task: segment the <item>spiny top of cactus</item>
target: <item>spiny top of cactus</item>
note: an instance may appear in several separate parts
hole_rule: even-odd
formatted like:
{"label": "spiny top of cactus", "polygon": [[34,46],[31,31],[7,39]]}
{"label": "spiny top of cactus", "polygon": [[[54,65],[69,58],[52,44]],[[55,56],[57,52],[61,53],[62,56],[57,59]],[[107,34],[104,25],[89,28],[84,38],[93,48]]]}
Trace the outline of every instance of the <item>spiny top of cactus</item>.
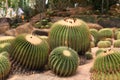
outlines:
{"label": "spiny top of cactus", "polygon": [[114,50],[110,49],[107,50],[101,53],[104,53],[99,55],[106,56],[114,53]]}
{"label": "spiny top of cactus", "polygon": [[4,48],[6,46],[11,44],[9,43],[2,43],[1,45],[0,43],[0,48]]}
{"label": "spiny top of cactus", "polygon": [[67,57],[71,56],[71,52],[67,50],[64,50],[63,52],[64,56],[68,56]]}
{"label": "spiny top of cactus", "polygon": [[37,45],[41,43],[43,41],[41,39],[36,36],[29,34],[27,35],[26,36],[26,40],[32,44]]}
{"label": "spiny top of cactus", "polygon": [[2,41],[8,39],[14,39],[16,37],[10,36],[2,36],[1,38],[0,36],[0,41]]}
{"label": "spiny top of cactus", "polygon": [[55,23],[58,24],[65,25],[69,27],[79,26],[83,24],[84,23],[85,25],[85,22],[79,19],[73,18],[66,18],[62,20],[61,20]]}

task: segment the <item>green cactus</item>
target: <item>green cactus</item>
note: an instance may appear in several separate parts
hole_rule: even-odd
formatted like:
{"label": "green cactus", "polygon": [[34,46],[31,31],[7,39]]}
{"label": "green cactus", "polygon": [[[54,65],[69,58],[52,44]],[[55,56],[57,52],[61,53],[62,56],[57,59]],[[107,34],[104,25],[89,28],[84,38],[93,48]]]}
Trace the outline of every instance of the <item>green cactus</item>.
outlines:
{"label": "green cactus", "polygon": [[95,47],[95,43],[92,41],[91,43],[90,41],[91,48],[94,48]]}
{"label": "green cactus", "polygon": [[120,51],[111,49],[109,49],[105,51],[97,56],[97,57],[92,68],[91,74],[92,72],[91,76],[91,80],[119,80],[120,78],[120,70],[119,72],[120,68],[119,66],[120,64]]}
{"label": "green cactus", "polygon": [[120,48],[120,40],[114,40],[113,46],[116,48]]}
{"label": "green cactus", "polygon": [[92,36],[93,36],[95,40],[94,41],[96,45],[99,40],[99,35],[98,30],[94,29],[90,29],[90,32]]}
{"label": "green cactus", "polygon": [[11,43],[1,43],[0,46],[0,52],[7,51],[8,51],[9,47],[10,47]]}
{"label": "green cactus", "polygon": [[117,35],[117,40],[120,39],[120,31]]}
{"label": "green cactus", "polygon": [[91,52],[86,52],[85,56],[87,60],[89,60],[93,59],[93,56]]}
{"label": "green cactus", "polygon": [[101,72],[108,73],[119,71],[120,69],[119,64],[120,66],[120,51],[116,50],[115,50],[107,49],[109,50],[102,52],[104,53],[99,54],[96,59],[93,66],[93,71]]}
{"label": "green cactus", "polygon": [[79,60],[79,58],[77,52],[70,48],[66,47],[59,47],[55,48],[50,54],[49,59],[49,65],[52,71],[56,74],[60,76],[69,76],[75,73],[78,66]]}
{"label": "green cactus", "polygon": [[34,70],[39,69],[44,66],[47,62],[48,57],[49,47],[46,41],[42,39],[41,39],[36,36],[29,34],[22,34],[16,37],[16,38],[11,44],[9,51],[8,51],[10,55],[11,60],[16,63],[18,63],[17,65],[22,67],[26,69],[26,68],[30,70]]}
{"label": "green cactus", "polygon": [[11,64],[8,58],[0,54],[0,80],[7,80],[5,78],[8,74],[9,73],[11,68]]}
{"label": "green cactus", "polygon": [[102,53],[106,51],[106,49],[101,48],[96,51],[96,56],[97,56]]}
{"label": "green cactus", "polygon": [[109,41],[99,41],[97,45],[99,48],[107,48],[111,47],[111,42]]}
{"label": "green cactus", "polygon": [[9,58],[9,53],[6,51],[4,51],[0,53],[1,55],[5,55],[4,56]]}
{"label": "green cactus", "polygon": [[109,38],[113,38],[114,33],[113,33],[112,29],[108,28],[104,28],[104,29],[99,30],[100,39]]}
{"label": "green cactus", "polygon": [[62,20],[61,20],[57,22],[56,22],[53,24],[49,34],[49,42],[51,50],[52,50],[57,47],[60,46],[66,46],[70,47],[76,51],[81,53],[78,54],[82,55],[80,54],[85,54],[86,51],[89,50],[90,46],[90,40],[91,36],[90,38],[90,33],[89,29],[87,25],[84,21],[77,19],[67,18]]}
{"label": "green cactus", "polygon": [[16,38],[12,36],[3,36],[1,37],[0,38],[0,44],[3,43],[7,43],[12,41]]}

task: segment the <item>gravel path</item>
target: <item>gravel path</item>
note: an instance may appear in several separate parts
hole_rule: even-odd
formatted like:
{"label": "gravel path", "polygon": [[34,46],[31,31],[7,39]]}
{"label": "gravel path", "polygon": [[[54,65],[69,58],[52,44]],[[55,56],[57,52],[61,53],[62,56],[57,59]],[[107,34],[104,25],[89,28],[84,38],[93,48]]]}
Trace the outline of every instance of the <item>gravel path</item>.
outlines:
{"label": "gravel path", "polygon": [[[89,72],[91,67],[92,67],[94,60],[95,59],[88,61],[87,64],[79,66],[76,74],[70,77],[59,77],[53,74],[50,70],[48,71],[42,72],[44,73],[38,73],[40,74],[36,73],[31,75],[16,75],[10,76],[12,77],[6,80],[90,80],[90,72]],[[96,53],[97,48],[93,48],[92,51],[94,56],[95,51]]]}

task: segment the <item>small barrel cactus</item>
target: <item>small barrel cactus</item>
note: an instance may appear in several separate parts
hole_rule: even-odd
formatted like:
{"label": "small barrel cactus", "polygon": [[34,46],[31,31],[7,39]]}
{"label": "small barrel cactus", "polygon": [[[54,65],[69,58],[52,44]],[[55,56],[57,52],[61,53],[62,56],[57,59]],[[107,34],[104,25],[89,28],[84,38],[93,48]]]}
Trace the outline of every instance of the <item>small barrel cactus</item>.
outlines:
{"label": "small barrel cactus", "polygon": [[11,68],[11,64],[8,58],[1,54],[0,55],[0,80],[7,80],[5,78],[9,73]]}
{"label": "small barrel cactus", "polygon": [[113,46],[116,48],[120,48],[120,40],[114,40]]}
{"label": "small barrel cactus", "polygon": [[79,58],[77,52],[70,48],[66,47],[59,47],[55,48],[50,54],[49,59],[49,65],[52,71],[56,74],[60,76],[69,76],[75,73],[78,66],[79,60]]}
{"label": "small barrel cactus", "polygon": [[94,41],[96,45],[99,40],[99,35],[98,30],[94,29],[90,29],[90,32],[92,36],[93,36],[95,40]]}
{"label": "small barrel cactus", "polygon": [[94,48],[95,47],[95,43],[92,41],[90,42],[91,48]]}
{"label": "small barrel cactus", "polygon": [[97,56],[102,53],[106,51],[106,49],[101,48],[96,51],[96,56]]}
{"label": "small barrel cactus", "polygon": [[114,33],[113,33],[112,29],[108,28],[104,28],[104,29],[99,30],[100,39],[109,38],[113,38]]}
{"label": "small barrel cactus", "polygon": [[99,41],[97,45],[99,48],[107,48],[111,47],[111,42],[109,41]]}
{"label": "small barrel cactus", "polygon": [[65,19],[64,19],[54,23],[51,28],[49,35],[49,39],[50,49],[52,50],[57,47],[62,46],[67,46],[73,49],[78,52],[79,52],[80,56],[81,54],[85,54],[86,51],[89,50],[90,46],[90,39],[91,37],[89,29],[86,23],[83,21],[79,19],[67,18]]}
{"label": "small barrel cactus", "polygon": [[117,40],[120,39],[120,31],[117,35]]}
{"label": "small barrel cactus", "polygon": [[93,56],[91,52],[86,52],[85,56],[87,60],[93,59]]}
{"label": "small barrel cactus", "polygon": [[102,53],[98,55],[94,63],[91,73],[92,73],[91,78],[91,80],[119,80],[120,78],[120,71],[119,73],[120,67],[119,68],[120,62],[120,51],[111,49],[107,49],[109,50],[105,51]]}
{"label": "small barrel cactus", "polygon": [[42,67],[47,63],[48,57],[49,47],[46,41],[42,39],[41,39],[36,36],[29,34],[22,34],[16,37],[16,38],[11,44],[9,51],[8,51],[10,55],[11,60],[16,63],[18,63],[17,65],[22,67],[26,69],[26,68],[32,70],[40,69]]}
{"label": "small barrel cactus", "polygon": [[7,43],[12,41],[16,38],[15,37],[11,36],[1,36],[0,39],[0,43]]}

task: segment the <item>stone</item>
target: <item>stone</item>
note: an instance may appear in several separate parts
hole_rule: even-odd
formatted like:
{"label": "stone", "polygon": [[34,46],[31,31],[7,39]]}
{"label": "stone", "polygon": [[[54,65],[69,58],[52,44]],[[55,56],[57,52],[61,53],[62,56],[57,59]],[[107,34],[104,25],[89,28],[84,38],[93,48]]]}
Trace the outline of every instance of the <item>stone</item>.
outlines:
{"label": "stone", "polygon": [[5,22],[7,23],[1,23],[0,26],[0,34],[2,34],[6,31],[10,29],[10,27],[9,23]]}

